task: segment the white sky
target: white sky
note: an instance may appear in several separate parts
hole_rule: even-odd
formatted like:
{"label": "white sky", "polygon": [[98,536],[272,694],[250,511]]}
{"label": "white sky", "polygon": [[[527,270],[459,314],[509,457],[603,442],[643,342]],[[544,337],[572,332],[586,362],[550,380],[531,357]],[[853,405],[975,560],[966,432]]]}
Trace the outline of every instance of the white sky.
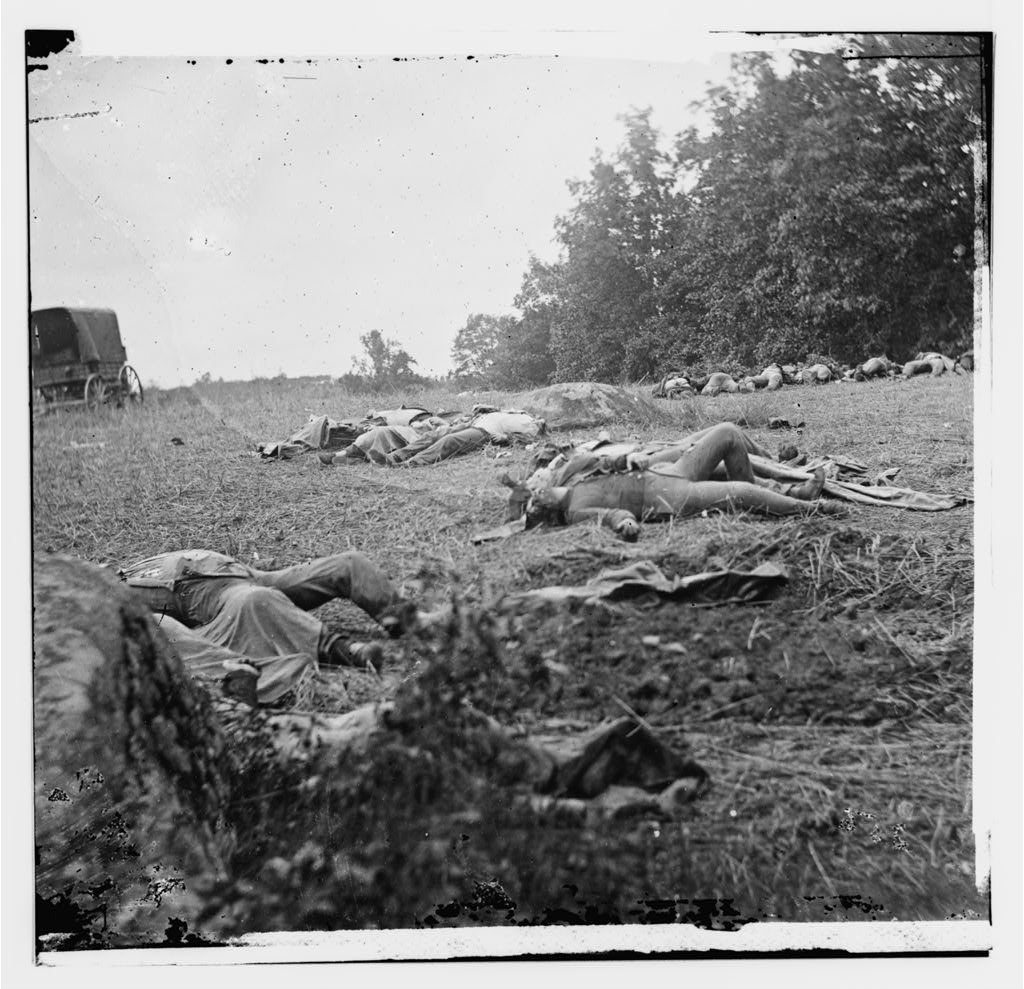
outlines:
{"label": "white sky", "polygon": [[48,118],[29,126],[30,229],[32,306],[89,305],[116,309],[130,360],[146,383],[188,384],[207,370],[215,378],[344,373],[361,350],[359,335],[375,328],[404,345],[426,374],[445,373],[454,335],[472,312],[510,312],[531,252],[554,259],[554,219],[572,205],[566,180],[587,175],[596,148],[611,154],[624,139],[620,114],[649,104],[666,142],[695,119],[689,105],[728,72],[727,41],[696,32],[679,51],[695,55],[676,62],[609,57],[449,55],[397,61],[387,58],[287,58],[264,64],[226,48],[220,56],[105,57],[66,51],[29,76],[29,118]]}

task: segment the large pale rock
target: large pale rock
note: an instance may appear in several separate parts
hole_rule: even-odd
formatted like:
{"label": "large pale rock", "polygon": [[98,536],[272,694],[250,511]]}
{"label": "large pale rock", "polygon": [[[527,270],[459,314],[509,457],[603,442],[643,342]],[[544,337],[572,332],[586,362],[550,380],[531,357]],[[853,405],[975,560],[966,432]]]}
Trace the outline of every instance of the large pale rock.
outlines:
{"label": "large pale rock", "polygon": [[117,578],[101,568],[71,558],[40,557],[34,565],[34,721],[37,927],[44,947],[107,943],[112,936],[163,933],[172,917],[189,919],[198,905],[195,887],[221,873],[224,853],[216,826],[228,795],[225,741],[208,699],[184,674],[179,661],[141,604]]}
{"label": "large pale rock", "polygon": [[294,793],[311,782],[344,778],[340,770],[365,754],[378,725],[381,708],[363,707],[345,714],[318,716],[263,712],[225,694],[217,684],[190,679],[174,649],[143,603],[108,570],[68,557],[38,557],[34,569],[34,715],[37,929],[43,949],[148,943],[218,934],[220,921],[208,911],[221,894],[213,887],[234,881],[232,855],[238,842],[254,844],[252,817],[264,798]]}
{"label": "large pale rock", "polygon": [[654,423],[668,423],[670,419],[646,397],[620,387],[599,383],[571,382],[554,385],[515,396],[513,402],[519,408],[545,419],[550,429],[587,428],[618,423],[648,425]]}

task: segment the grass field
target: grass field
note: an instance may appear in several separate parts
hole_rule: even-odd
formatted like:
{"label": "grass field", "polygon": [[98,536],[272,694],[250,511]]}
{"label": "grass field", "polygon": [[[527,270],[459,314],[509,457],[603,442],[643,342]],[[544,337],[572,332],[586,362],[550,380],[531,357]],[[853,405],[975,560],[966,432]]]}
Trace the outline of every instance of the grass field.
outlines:
{"label": "grass field", "polygon": [[[569,732],[632,709],[711,773],[713,788],[677,820],[606,820],[569,828],[535,817],[460,758],[453,734],[424,727],[418,762],[383,753],[355,785],[302,802],[261,802],[259,844],[241,824],[233,875],[209,891],[211,924],[224,931],[481,923],[687,921],[722,927],[763,920],[937,919],[986,915],[987,899],[975,889],[971,804],[973,544],[970,506],[932,514],[851,505],[846,516],[783,520],[718,515],[645,528],[638,544],[625,544],[598,527],[536,530],[502,542],[473,546],[472,534],[501,522],[507,493],[496,478],[526,469],[527,451],[491,449],[428,469],[322,468],[315,456],[267,462],[254,455],[257,441],[283,439],[315,412],[345,417],[407,401],[438,411],[507,399],[500,394],[461,396],[436,389],[400,395],[352,396],[327,383],[277,381],[217,384],[148,395],[144,407],[43,415],[33,426],[33,532],[36,552],[68,554],[111,566],[186,546],[212,548],[266,568],[353,548],[363,550],[426,605],[456,599],[463,622],[440,647],[403,643],[383,679],[326,672],[290,699],[295,709],[338,712],[385,693],[404,696],[441,717],[452,690],[516,728],[539,733]],[[812,454],[840,454],[862,460],[874,473],[899,466],[898,484],[923,490],[972,493],[972,381],[948,376],[659,403],[651,420],[608,424],[613,435],[670,438],[725,418],[744,417],[752,436],[774,450],[783,439]],[[783,597],[761,605],[586,608],[566,605],[521,614],[501,604],[507,591],[583,582],[604,566],[650,558],[670,575],[774,560],[791,575]],[[372,636],[376,628],[347,604],[322,608],[322,618]],[[771,415],[807,423],[800,434],[767,430]]]}

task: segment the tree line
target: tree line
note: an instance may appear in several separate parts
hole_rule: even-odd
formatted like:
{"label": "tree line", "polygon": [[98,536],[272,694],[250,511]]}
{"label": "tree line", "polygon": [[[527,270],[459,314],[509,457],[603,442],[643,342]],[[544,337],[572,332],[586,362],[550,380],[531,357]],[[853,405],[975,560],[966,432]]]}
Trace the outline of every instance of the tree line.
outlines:
{"label": "tree line", "polygon": [[612,155],[595,154],[587,178],[568,182],[573,206],[555,222],[558,256],[551,264],[531,256],[514,304],[518,315],[473,314],[459,331],[452,346],[453,378],[472,385],[517,388],[566,380],[635,381],[673,370],[735,370],[819,354],[851,363],[882,352],[901,360],[919,349],[952,351],[971,346],[974,315],[975,230],[988,224],[976,181],[984,134],[982,54],[978,36],[862,36],[841,54],[794,51],[788,71],[780,71],[770,54],[734,55],[727,83],[710,87],[696,105],[707,124],[691,127],[667,142],[652,124],[650,107],[623,115],[626,139]]}

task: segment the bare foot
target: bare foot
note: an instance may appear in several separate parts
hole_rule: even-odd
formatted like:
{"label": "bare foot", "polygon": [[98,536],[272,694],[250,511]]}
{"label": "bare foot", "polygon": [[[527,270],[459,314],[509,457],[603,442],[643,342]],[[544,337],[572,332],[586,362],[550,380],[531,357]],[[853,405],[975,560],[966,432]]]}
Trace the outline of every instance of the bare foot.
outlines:
{"label": "bare foot", "polygon": [[614,531],[627,542],[637,542],[640,532],[640,525],[635,519],[626,519],[615,526]]}
{"label": "bare foot", "polygon": [[823,468],[819,467],[814,470],[813,477],[807,481],[792,485],[787,493],[790,497],[800,500],[813,501],[819,498],[824,487],[825,479],[825,473]]}

